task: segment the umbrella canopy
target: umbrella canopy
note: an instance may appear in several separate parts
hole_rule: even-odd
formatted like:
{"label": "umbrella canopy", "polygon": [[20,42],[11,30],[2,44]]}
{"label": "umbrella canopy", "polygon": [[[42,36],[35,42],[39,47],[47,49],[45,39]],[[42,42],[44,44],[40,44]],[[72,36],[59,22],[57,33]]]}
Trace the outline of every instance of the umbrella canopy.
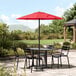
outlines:
{"label": "umbrella canopy", "polygon": [[59,19],[63,19],[60,17],[56,16],[43,12],[37,12],[27,15],[17,18],[17,19],[30,20],[40,20],[38,19],[43,20],[50,20]]}
{"label": "umbrella canopy", "polygon": [[[38,20],[39,22],[39,37],[38,35],[39,47],[38,45],[39,49],[39,54],[38,52],[39,59],[40,57],[40,20],[49,20],[62,19],[61,17],[56,16],[43,12],[37,12],[27,15],[17,18],[17,19],[26,20]],[[39,60],[39,66],[40,64],[40,59]]]}

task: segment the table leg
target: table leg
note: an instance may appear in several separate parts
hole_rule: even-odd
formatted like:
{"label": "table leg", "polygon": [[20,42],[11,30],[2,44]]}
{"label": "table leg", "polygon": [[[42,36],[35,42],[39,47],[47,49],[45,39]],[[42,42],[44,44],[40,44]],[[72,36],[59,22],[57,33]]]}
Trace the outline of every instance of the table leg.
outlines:
{"label": "table leg", "polygon": [[47,69],[47,51],[45,51],[45,66]]}

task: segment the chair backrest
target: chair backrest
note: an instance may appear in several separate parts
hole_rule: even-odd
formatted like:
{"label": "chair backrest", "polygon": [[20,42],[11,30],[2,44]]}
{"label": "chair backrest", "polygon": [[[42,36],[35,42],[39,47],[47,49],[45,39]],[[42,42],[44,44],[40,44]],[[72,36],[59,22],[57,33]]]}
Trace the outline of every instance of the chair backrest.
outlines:
{"label": "chair backrest", "polygon": [[18,51],[17,53],[17,48],[16,47],[12,47],[12,48],[14,52],[15,56],[19,56]]}
{"label": "chair backrest", "polygon": [[54,45],[44,45],[44,48],[48,48],[52,50],[48,51],[48,54],[52,54],[54,50]]}
{"label": "chair backrest", "polygon": [[61,54],[68,55],[70,48],[70,46],[62,46],[61,50]]}
{"label": "chair backrest", "polygon": [[25,56],[32,55],[32,54],[31,50],[25,48],[21,48],[24,50]]}
{"label": "chair backrest", "polygon": [[43,45],[44,48],[47,48],[54,49],[54,45]]}

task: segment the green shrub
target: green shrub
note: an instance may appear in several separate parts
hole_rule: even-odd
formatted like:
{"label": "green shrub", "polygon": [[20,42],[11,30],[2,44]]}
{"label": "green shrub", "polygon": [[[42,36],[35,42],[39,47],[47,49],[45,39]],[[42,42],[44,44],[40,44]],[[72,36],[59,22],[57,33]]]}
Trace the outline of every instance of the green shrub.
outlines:
{"label": "green shrub", "polygon": [[0,56],[7,56],[8,54],[8,50],[7,49],[3,49],[3,47],[1,47],[0,50]]}
{"label": "green shrub", "polygon": [[63,45],[68,46],[70,46],[71,43],[69,42],[63,42]]}
{"label": "green shrub", "polygon": [[[8,49],[10,50],[6,49],[0,48],[0,55],[1,57],[10,56],[15,56],[15,54],[14,49]],[[23,56],[24,55],[24,51],[20,48],[16,48],[18,49],[16,50],[19,56]]]}
{"label": "green shrub", "polygon": [[10,71],[7,71],[4,67],[0,67],[0,76],[13,76],[8,72]]}
{"label": "green shrub", "polygon": [[54,43],[54,47],[57,49],[61,48],[61,44],[59,43]]}
{"label": "green shrub", "polygon": [[24,50],[20,48],[17,48],[17,52],[19,56],[24,56]]}
{"label": "green shrub", "polygon": [[56,34],[50,33],[52,34],[48,35],[48,39],[57,39],[58,37],[58,35]]}
{"label": "green shrub", "polygon": [[71,43],[69,42],[63,42],[63,44],[62,49],[66,50],[71,48]]}
{"label": "green shrub", "polygon": [[0,66],[0,76],[26,76],[26,70],[23,72],[20,73],[22,74],[18,73],[17,69],[16,71],[16,66],[14,61],[14,66],[13,67],[9,67],[9,68],[5,66]]}
{"label": "green shrub", "polygon": [[10,40],[5,40],[3,43],[3,48],[8,49],[14,44],[11,43],[14,43]]}
{"label": "green shrub", "polygon": [[72,49],[76,49],[76,43],[73,43],[72,45]]}
{"label": "green shrub", "polygon": [[7,49],[11,48],[9,47],[13,45],[12,42],[13,44],[12,40],[8,39],[1,39],[0,37],[0,47],[2,47],[6,49]]}
{"label": "green shrub", "polygon": [[[39,44],[30,44],[28,45],[27,46],[27,47],[36,48],[38,48],[39,46]],[[40,45],[40,47],[42,47],[44,46]]]}
{"label": "green shrub", "polygon": [[25,48],[27,47],[27,44],[23,42],[14,42],[14,46],[13,47]]}
{"label": "green shrub", "polygon": [[9,49],[8,52],[8,56],[14,56],[15,54],[13,49]]}

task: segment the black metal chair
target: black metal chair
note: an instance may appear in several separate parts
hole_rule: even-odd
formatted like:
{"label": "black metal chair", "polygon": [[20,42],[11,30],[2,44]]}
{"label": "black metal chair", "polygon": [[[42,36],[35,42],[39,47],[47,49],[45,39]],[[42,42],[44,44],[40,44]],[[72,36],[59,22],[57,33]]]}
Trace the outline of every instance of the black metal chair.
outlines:
{"label": "black metal chair", "polygon": [[25,50],[27,49],[23,48],[25,55],[25,61],[24,68],[25,70],[25,65],[26,67],[28,62],[26,61],[29,61],[29,66],[27,67],[30,67],[30,60],[32,60],[32,55],[30,50]]}
{"label": "black metal chair", "polygon": [[[37,71],[38,67],[37,69],[38,65],[39,61],[38,63],[39,59],[42,61],[42,65],[43,65],[43,61],[42,57],[39,58],[37,53],[34,53],[34,50],[33,52],[30,50],[25,49],[27,48],[23,48],[25,55],[25,59],[24,68],[25,70],[25,66],[27,66],[27,63],[30,65],[28,67],[31,68],[31,73],[34,66],[35,67]],[[36,66],[35,63],[35,59],[36,61]],[[42,69],[43,71],[43,66]],[[26,61],[30,61],[28,62]]]}
{"label": "black metal chair", "polygon": [[62,46],[62,47],[58,53],[56,53],[52,52],[52,57],[51,68],[54,64],[54,58],[57,58],[58,60],[58,69],[59,67],[59,61],[60,59],[60,64],[62,67],[62,61],[61,57],[67,57],[68,65],[69,68],[70,66],[69,61],[69,57],[68,56],[70,47],[68,46]]}
{"label": "black metal chair", "polygon": [[69,58],[68,53],[69,55],[70,46],[64,46],[66,45],[62,46],[61,51],[61,57],[66,57],[67,58],[68,66],[69,67],[70,67]]}

